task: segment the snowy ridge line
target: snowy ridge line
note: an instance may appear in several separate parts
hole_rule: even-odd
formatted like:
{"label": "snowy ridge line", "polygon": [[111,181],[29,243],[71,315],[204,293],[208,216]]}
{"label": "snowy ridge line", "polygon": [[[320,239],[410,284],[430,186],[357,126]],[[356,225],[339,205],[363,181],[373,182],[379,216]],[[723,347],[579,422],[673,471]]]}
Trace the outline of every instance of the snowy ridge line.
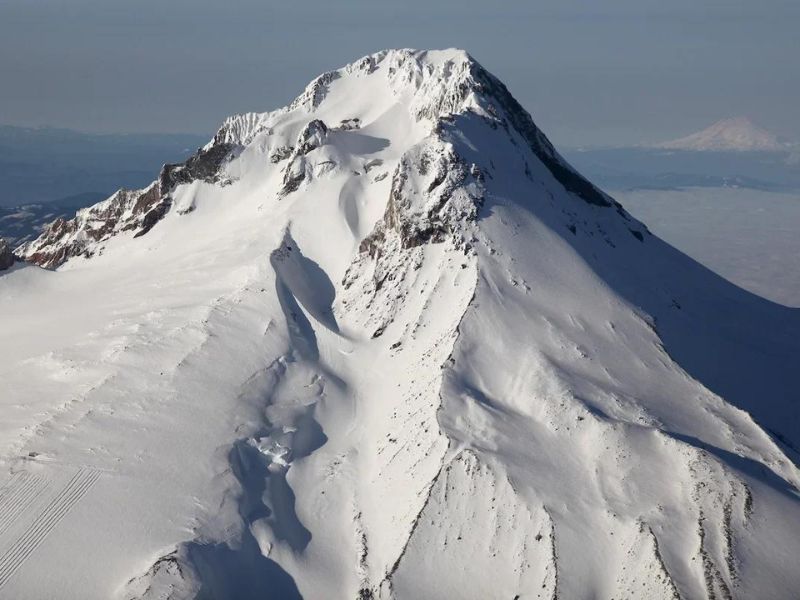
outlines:
{"label": "snowy ridge line", "polygon": [[[436,411],[437,416],[436,421],[439,427],[440,434],[448,438],[448,446],[442,459],[439,469],[429,483],[425,498],[409,529],[407,537],[395,561],[379,583],[377,589],[379,594],[385,583],[391,596],[392,582],[391,578],[398,569],[412,539],[419,522],[432,497],[436,485],[443,472],[459,457],[464,450],[461,450],[445,461],[447,454],[454,440],[448,436],[438,417],[439,413],[442,409],[444,383],[445,379],[443,368],[439,385],[439,405]],[[472,285],[472,291],[457,325],[455,329],[455,334],[450,351],[446,359],[442,362],[442,366],[452,364],[454,349],[458,341],[461,324],[472,306],[476,297],[477,287],[477,276]],[[400,450],[390,459],[390,463],[400,451]]]}
{"label": "snowy ridge line", "polygon": [[1,537],[28,508],[34,501],[40,492],[44,491],[49,485],[49,482],[44,479],[24,471],[21,475],[22,482],[17,488],[11,483],[0,501],[3,512],[2,517],[0,517],[0,535]]}
{"label": "snowy ridge line", "polygon": [[675,600],[682,600],[682,599],[672,574],[670,572],[663,557],[659,543],[658,538],[650,525],[643,522],[641,522],[641,528],[649,534],[652,540],[655,558],[657,563],[665,575],[667,584]]}
{"label": "snowy ridge line", "polygon": [[83,497],[94,484],[100,476],[99,472],[83,468],[78,471],[42,511],[28,528],[17,539],[0,558],[0,589],[4,586],[14,574],[26,561],[79,500]]}
{"label": "snowy ridge line", "polygon": [[425,499],[419,511],[413,520],[406,539],[397,558],[390,569],[384,576],[377,586],[378,594],[386,585],[390,599],[393,595],[392,590],[392,577],[399,567],[402,560],[413,538],[416,529],[423,514],[431,499],[436,484],[442,474],[452,461],[453,459],[442,464],[436,474],[429,483]]}
{"label": "snowy ridge line", "polygon": [[[393,564],[375,588],[377,593],[381,594],[384,587],[388,588],[389,597],[392,597],[392,577],[398,569],[414,537],[415,532],[423,515],[431,500],[437,484],[441,477],[460,456],[464,452],[470,450],[462,448],[448,457],[455,440],[448,435],[439,418],[440,412],[443,407],[443,397],[445,382],[445,374],[452,363],[455,348],[458,342],[462,322],[472,307],[476,297],[477,287],[477,271],[471,284],[472,290],[455,327],[451,342],[450,350],[440,366],[438,398],[439,402],[435,412],[439,433],[447,439],[448,445],[440,459],[440,467],[428,483],[424,501],[420,507],[411,524],[405,541]],[[434,440],[423,455],[428,457],[428,452],[437,446]],[[402,447],[389,459],[389,464],[400,454]],[[413,467],[414,468],[422,461],[424,457],[419,457]],[[406,332],[411,323],[405,325]],[[454,239],[458,236],[452,233]],[[437,287],[440,282],[436,282]]]}
{"label": "snowy ridge line", "polygon": [[549,537],[550,545],[550,558],[553,568],[553,591],[552,600],[559,600],[559,575],[558,558],[555,521],[549,509],[545,506],[542,506],[543,510],[547,517],[550,525],[550,533]]}

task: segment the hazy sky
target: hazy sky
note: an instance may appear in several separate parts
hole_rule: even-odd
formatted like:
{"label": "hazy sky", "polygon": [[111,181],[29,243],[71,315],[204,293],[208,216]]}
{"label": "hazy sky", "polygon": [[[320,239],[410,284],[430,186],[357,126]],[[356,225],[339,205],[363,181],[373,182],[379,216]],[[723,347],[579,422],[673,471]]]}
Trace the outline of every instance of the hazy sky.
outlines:
{"label": "hazy sky", "polygon": [[0,124],[53,125],[90,131],[185,132],[212,133],[225,115],[248,110],[268,110],[286,104],[316,75],[384,47],[462,47],[500,77],[556,143],[572,145],[627,143],[677,137],[725,116],[746,115],[766,127],[793,138],[800,138],[800,3],[796,0],[517,0],[285,0],[281,2],[246,0],[0,0]]}

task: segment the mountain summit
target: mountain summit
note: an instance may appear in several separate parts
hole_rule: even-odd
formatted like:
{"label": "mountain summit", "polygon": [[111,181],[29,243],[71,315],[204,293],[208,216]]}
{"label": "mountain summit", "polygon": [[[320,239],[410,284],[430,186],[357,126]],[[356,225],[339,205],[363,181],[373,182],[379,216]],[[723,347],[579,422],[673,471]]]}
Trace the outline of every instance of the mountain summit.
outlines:
{"label": "mountain summit", "polygon": [[660,144],[657,146],[666,149],[701,151],[777,151],[786,149],[786,145],[779,140],[777,136],[766,130],[759,127],[746,117],[736,117],[723,119],[700,131],[682,138]]}
{"label": "mountain summit", "polygon": [[292,104],[276,111],[231,116],[207,145],[183,164],[165,166],[157,180],[143,190],[124,190],[68,220],[58,220],[15,254],[31,263],[0,276],[0,395],[5,413],[0,435],[7,509],[0,532],[0,594],[34,598],[382,598],[790,598],[800,586],[793,559],[800,551],[799,400],[794,382],[800,348],[800,313],[739,290],[663,242],[565,162],[504,85],[461,50],[379,52],[316,78]]}

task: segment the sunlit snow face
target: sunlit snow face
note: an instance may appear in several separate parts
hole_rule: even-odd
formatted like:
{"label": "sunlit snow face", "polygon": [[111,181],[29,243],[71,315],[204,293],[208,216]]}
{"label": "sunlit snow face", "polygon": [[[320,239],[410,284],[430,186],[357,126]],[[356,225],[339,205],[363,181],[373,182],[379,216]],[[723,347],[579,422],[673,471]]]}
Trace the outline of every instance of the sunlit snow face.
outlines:
{"label": "sunlit snow face", "polygon": [[382,52],[315,80],[289,108],[229,118],[217,137],[184,163],[167,166],[150,188],[119,192],[31,246],[55,254],[55,272],[29,265],[0,276],[0,465],[8,514],[0,532],[0,592],[11,597],[152,598],[159,596],[325,598],[334,590],[349,598],[515,598],[536,590],[548,597],[687,597],[755,595],[766,588],[785,598],[800,586],[800,575],[782,559],[799,553],[798,471],[787,452],[800,443],[793,397],[800,324],[792,312],[738,289],[669,246],[567,165],[508,92],[460,52]]}

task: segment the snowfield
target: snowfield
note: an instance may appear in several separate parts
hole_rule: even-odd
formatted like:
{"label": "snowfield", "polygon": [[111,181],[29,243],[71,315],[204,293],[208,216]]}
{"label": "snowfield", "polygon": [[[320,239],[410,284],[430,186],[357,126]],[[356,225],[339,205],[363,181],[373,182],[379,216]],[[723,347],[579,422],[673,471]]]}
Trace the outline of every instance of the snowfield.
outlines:
{"label": "snowfield", "polygon": [[30,262],[0,273],[0,454],[4,481],[0,496],[0,599],[273,598],[277,599],[792,598],[800,587],[799,415],[795,378],[800,350],[800,313],[739,289],[663,242],[567,165],[504,87],[463,51],[382,51],[316,79],[288,108],[231,117],[207,146],[185,164],[167,166],[151,188],[119,193],[16,250]]}

